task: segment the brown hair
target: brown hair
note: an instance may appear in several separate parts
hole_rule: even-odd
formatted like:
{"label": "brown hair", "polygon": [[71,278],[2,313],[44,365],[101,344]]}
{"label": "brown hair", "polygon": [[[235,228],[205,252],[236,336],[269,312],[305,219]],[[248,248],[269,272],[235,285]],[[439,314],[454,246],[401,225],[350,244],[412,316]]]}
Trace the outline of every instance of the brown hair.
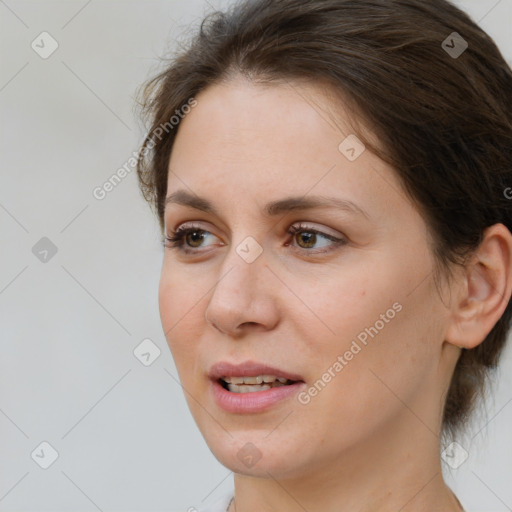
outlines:
{"label": "brown hair", "polygon": [[[142,114],[149,119],[151,127],[141,149],[137,169],[141,190],[156,212],[162,229],[169,160],[178,125],[170,127],[169,119],[209,85],[242,75],[256,82],[277,82],[289,79],[328,83],[341,92],[351,108],[377,137],[383,148],[372,144],[362,133],[356,133],[368,149],[393,166],[406,192],[422,213],[431,234],[438,268],[450,275],[451,263],[460,265],[481,242],[484,228],[500,222],[512,231],[511,203],[504,192],[512,181],[512,72],[492,39],[465,13],[445,0],[248,0],[232,6],[228,12],[211,12],[185,49],[174,55],[165,70],[147,83],[143,91]],[[442,432],[454,435],[466,424],[478,394],[483,392],[489,369],[496,367],[509,329],[512,311],[510,302],[504,313],[484,341],[473,350],[463,350],[456,366],[445,402]],[[468,46],[459,56],[465,40]]]}

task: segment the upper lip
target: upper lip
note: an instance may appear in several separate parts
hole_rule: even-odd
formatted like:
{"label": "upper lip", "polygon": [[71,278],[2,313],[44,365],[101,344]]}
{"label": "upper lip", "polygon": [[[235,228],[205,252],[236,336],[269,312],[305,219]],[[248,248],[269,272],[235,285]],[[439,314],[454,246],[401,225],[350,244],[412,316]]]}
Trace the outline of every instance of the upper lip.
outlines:
{"label": "upper lip", "polygon": [[247,361],[242,363],[236,364],[224,361],[214,363],[211,367],[208,374],[211,380],[217,380],[224,377],[247,377],[263,375],[273,375],[271,376],[286,378],[293,381],[303,381],[303,379],[300,375],[288,372],[269,365],[252,361]]}

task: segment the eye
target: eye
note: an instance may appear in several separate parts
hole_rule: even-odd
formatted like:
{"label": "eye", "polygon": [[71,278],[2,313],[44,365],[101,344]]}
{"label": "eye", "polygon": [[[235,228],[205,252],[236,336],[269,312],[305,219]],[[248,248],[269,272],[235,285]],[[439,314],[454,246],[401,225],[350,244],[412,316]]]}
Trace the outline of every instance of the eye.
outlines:
{"label": "eye", "polygon": [[187,254],[197,252],[192,249],[198,248],[205,237],[205,234],[211,234],[211,233],[194,225],[185,226],[187,225],[182,225],[170,236],[166,236],[164,244],[165,246],[172,249],[177,249]]}
{"label": "eye", "polygon": [[[331,248],[346,244],[347,243],[345,239],[335,237],[303,224],[290,226],[288,233],[292,235],[294,239],[299,241],[299,248],[309,250],[317,243],[319,237],[331,242]],[[322,253],[330,251],[332,249],[328,248],[319,250],[309,251],[307,252]],[[329,243],[321,247],[329,247]]]}
{"label": "eye", "polygon": [[[329,251],[333,248],[348,243],[345,239],[335,237],[303,224],[290,226],[288,233],[292,236],[294,240],[299,240],[299,244],[298,248],[310,253],[324,253]],[[176,249],[184,253],[188,254],[199,253],[195,249],[200,248],[202,243],[207,236],[213,234],[195,225],[182,225],[173,233],[165,238],[164,246],[171,249]],[[320,238],[332,243],[321,246],[319,249],[312,250],[317,243]],[[331,244],[331,248],[324,249],[329,246]],[[293,247],[297,250],[297,245]]]}

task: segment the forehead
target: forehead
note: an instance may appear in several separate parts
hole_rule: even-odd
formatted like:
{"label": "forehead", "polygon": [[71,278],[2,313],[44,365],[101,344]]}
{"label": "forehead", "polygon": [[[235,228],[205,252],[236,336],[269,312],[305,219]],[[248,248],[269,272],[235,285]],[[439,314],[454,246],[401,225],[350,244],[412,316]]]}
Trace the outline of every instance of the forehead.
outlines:
{"label": "forehead", "polygon": [[298,83],[259,84],[240,79],[229,82],[212,85],[196,96],[197,105],[180,123],[169,164],[168,194],[188,186],[195,194],[221,200],[220,193],[233,201],[252,197],[261,205],[274,198],[282,198],[284,189],[289,197],[311,193],[329,196],[338,191],[357,200],[369,199],[377,191],[387,205],[399,200],[385,196],[396,195],[400,187],[394,175],[386,176],[386,181],[395,185],[384,190],[382,174],[391,172],[382,168],[383,162],[367,150],[351,162],[340,150],[340,146],[353,132],[348,118],[343,115],[343,105],[317,85]]}
{"label": "forehead", "polygon": [[212,85],[196,96],[197,105],[180,123],[170,160],[170,167],[180,164],[187,165],[187,172],[198,167],[206,172],[221,167],[251,168],[255,171],[270,176],[278,169],[280,175],[290,167],[294,167],[297,175],[313,162],[316,167],[323,168],[332,166],[339,157],[338,145],[351,131],[342,118],[337,119],[337,127],[331,120],[332,106],[322,95],[321,90],[310,85],[280,83],[267,85],[250,82],[242,78],[228,82]]}

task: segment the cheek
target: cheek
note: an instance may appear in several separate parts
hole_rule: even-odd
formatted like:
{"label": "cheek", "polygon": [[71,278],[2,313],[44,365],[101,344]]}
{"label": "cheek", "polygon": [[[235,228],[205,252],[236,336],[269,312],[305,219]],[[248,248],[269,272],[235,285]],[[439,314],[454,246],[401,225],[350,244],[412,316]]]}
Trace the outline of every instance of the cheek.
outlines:
{"label": "cheek", "polygon": [[[378,272],[371,273],[371,265],[358,264],[347,271],[348,265],[328,267],[326,272],[314,274],[310,273],[309,277],[295,281],[294,293],[297,298],[290,298],[287,311],[294,317],[294,323],[302,329],[304,339],[316,353],[315,359],[318,359],[318,349],[325,354],[340,354],[349,349],[352,341],[358,337],[362,342],[370,338],[369,329],[375,331],[373,327],[377,321],[377,331],[386,330],[397,314],[398,304],[393,310],[393,305],[400,296],[390,285],[391,277]],[[384,321],[380,318],[384,314]]]}
{"label": "cheek", "polygon": [[159,308],[162,328],[178,370],[184,365],[188,365],[187,361],[191,360],[195,357],[196,346],[189,340],[200,339],[197,330],[202,328],[198,316],[203,311],[200,300],[204,294],[197,285],[175,270],[171,270],[171,264],[166,268],[164,263],[159,285]]}
{"label": "cheek", "polygon": [[[431,279],[424,280],[421,285],[417,286],[428,273],[430,260],[418,257],[399,260],[392,258],[383,258],[372,264],[354,265],[349,273],[342,269],[334,270],[325,279],[318,276],[299,287],[297,295],[306,297],[310,312],[303,316],[303,306],[295,317],[303,332],[303,339],[307,341],[307,349],[315,367],[310,376],[313,380],[321,378],[329,370],[336,375],[336,384],[329,385],[333,393],[332,398],[337,400],[344,395],[349,404],[351,400],[343,391],[356,388],[358,393],[351,393],[352,398],[367,404],[378,403],[386,394],[393,395],[377,377],[382,378],[390,388],[413,394],[429,373],[435,372],[436,348],[442,334],[442,320],[439,315],[439,302]],[[342,363],[335,366],[338,356],[342,356]],[[307,283],[313,286],[306,288]]]}
{"label": "cheek", "polygon": [[[417,399],[435,372],[435,360],[425,342],[430,326],[426,323],[421,327],[409,314],[413,312],[404,305],[387,324],[376,323],[372,315],[367,316],[368,322],[365,329],[357,325],[363,319],[353,317],[352,332],[364,333],[365,345],[356,336],[341,335],[336,343],[320,347],[316,346],[315,369],[311,375],[309,392],[311,401],[299,410],[304,414],[303,425],[313,421],[311,431],[332,439],[331,432],[338,431],[340,435],[334,443],[351,443],[380,429],[407,410],[406,403],[414,410]],[[343,318],[347,323],[351,320],[348,315]],[[309,396],[302,396],[303,401],[307,400]],[[344,321],[340,317],[339,326]],[[384,315],[388,309],[383,308]],[[420,339],[423,333],[424,340]]]}
{"label": "cheek", "polygon": [[177,316],[176,305],[180,303],[179,299],[180,291],[179,287],[172,279],[168,272],[163,271],[160,277],[159,288],[159,309],[162,326],[167,337],[168,331],[177,320]]}
{"label": "cheek", "polygon": [[355,336],[343,339],[343,350],[336,350],[333,355],[343,354],[345,362],[336,383],[329,391],[329,400],[343,406],[339,409],[341,416],[349,412],[354,419],[358,418],[357,424],[376,422],[375,425],[403,411],[405,404],[415,404],[424,393],[427,386],[435,384],[439,357],[437,351],[442,340],[442,319],[431,315],[431,309],[436,302],[434,292],[427,283],[426,289],[417,290],[414,295],[400,297],[400,293],[390,294],[374,310],[368,302],[370,313],[366,315],[360,310],[361,318],[366,318],[366,325],[360,326],[354,325]]}
{"label": "cheek", "polygon": [[181,332],[186,325],[190,323],[190,318],[197,315],[201,307],[200,300],[204,295],[207,289],[201,290],[200,284],[193,277],[189,277],[170,262],[164,262],[160,278],[159,287],[159,308],[162,325],[168,338],[177,332]]}

